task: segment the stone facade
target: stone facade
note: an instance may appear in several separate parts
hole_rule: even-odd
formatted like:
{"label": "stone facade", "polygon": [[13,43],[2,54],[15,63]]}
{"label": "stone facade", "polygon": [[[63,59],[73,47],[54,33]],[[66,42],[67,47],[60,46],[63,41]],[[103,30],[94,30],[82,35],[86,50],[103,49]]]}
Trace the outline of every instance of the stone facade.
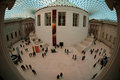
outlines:
{"label": "stone facade", "polygon": [[11,20],[6,20],[5,22],[4,33],[6,36],[6,40],[8,44],[8,46],[9,46],[13,44],[21,39],[23,39],[28,36],[30,32],[34,31],[34,19],[30,18],[23,19],[19,18],[17,19],[12,20],[14,19]]}
{"label": "stone facade", "polygon": [[117,23],[113,22],[105,21],[100,21],[93,19],[89,21],[90,23],[89,33],[91,34],[92,33],[95,37],[96,38],[100,41],[101,41],[111,48],[113,48],[116,40],[117,34]]}
{"label": "stone facade", "polygon": [[[35,18],[36,16],[35,23],[36,21],[35,29],[36,35],[42,40],[46,43],[50,44],[51,45],[52,45],[54,41],[53,41],[54,39],[52,38],[53,34],[52,36],[53,31],[52,33],[53,29],[52,27],[53,21],[52,23],[53,19],[52,14],[53,14],[53,10],[56,10],[56,32],[55,30],[56,34],[55,33],[56,37],[56,44],[59,44],[59,42],[63,42],[65,46],[68,46],[77,44],[85,39],[88,35],[88,23],[89,21],[88,12],[85,11],[81,9],[75,7],[69,6],[64,6],[57,5],[55,6],[50,6],[40,9],[35,12]],[[48,13],[52,13],[50,14],[51,18],[50,20],[51,25],[47,26],[45,24],[46,20],[45,22],[45,14]],[[74,20],[73,15],[74,13],[78,15],[78,17],[76,19],[78,24],[76,25],[78,26],[74,26],[73,23],[73,18]],[[63,13],[62,12],[66,14],[61,18],[64,18],[65,16],[65,21],[64,19],[60,19],[59,13]],[[62,22],[66,24],[64,25],[59,25],[60,21],[64,21]],[[40,22],[39,24],[38,26],[38,22]],[[84,25],[85,22],[85,27]],[[39,18],[40,16],[40,20]],[[85,20],[84,18],[85,16]]]}

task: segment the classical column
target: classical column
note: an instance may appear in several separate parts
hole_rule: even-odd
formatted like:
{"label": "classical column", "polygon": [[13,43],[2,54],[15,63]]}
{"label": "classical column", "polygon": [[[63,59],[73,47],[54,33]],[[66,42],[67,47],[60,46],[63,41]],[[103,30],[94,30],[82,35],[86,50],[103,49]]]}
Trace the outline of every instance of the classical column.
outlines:
{"label": "classical column", "polygon": [[[0,2],[0,6],[1,4],[0,9],[0,77],[1,77],[5,80],[25,80],[23,78],[19,73],[12,61],[10,57],[10,55],[7,49],[6,41],[5,38],[6,40],[5,35],[3,29],[4,31],[3,27],[4,29],[4,18],[5,10],[8,6],[8,10],[11,6],[12,7],[13,4],[11,2],[15,0],[3,0],[1,1]],[[10,5],[9,3],[10,1]]]}

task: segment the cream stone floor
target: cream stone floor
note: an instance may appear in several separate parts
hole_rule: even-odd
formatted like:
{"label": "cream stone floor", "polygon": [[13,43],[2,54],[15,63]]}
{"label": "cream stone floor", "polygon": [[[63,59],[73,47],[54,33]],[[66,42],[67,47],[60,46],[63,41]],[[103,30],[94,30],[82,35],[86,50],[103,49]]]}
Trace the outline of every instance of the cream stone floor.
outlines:
{"label": "cream stone floor", "polygon": [[[18,70],[25,79],[26,80],[57,80],[56,76],[61,72],[63,73],[63,78],[60,80],[91,80],[92,76],[96,73],[101,74],[99,73],[103,70],[100,70],[101,65],[99,63],[94,69],[93,67],[94,63],[98,61],[98,59],[102,57],[102,55],[97,55],[96,59],[94,59],[94,57],[95,53],[94,52],[91,56],[90,51],[90,49],[98,49],[102,48],[107,50],[107,56],[110,56],[109,51],[110,51],[109,48],[102,43],[97,41],[97,44],[92,46],[86,53],[85,55],[86,57],[84,61],[81,60],[83,55],[83,54],[75,49],[74,46],[70,46],[64,47],[61,49],[62,48],[57,48],[57,53],[51,53],[50,49],[54,47],[50,46],[49,45],[48,50],[49,50],[47,54],[48,55],[43,58],[42,56],[42,52],[38,53],[37,52],[35,57],[29,57],[29,53],[33,52],[32,51],[32,43],[28,46],[24,46],[30,50],[27,52],[25,52],[24,48],[21,48],[19,49],[23,51],[23,55],[21,55],[23,62],[18,65],[14,65],[16,66]],[[25,71],[24,72],[21,68],[21,65],[27,65],[31,64],[32,68],[37,72],[37,75],[34,75],[30,69]],[[12,47],[19,47],[19,44],[25,44],[20,41],[19,41]],[[67,55],[64,51],[65,48],[70,50],[72,52]],[[72,59],[73,54],[75,54],[77,55],[77,59],[76,61]],[[16,51],[12,52],[15,54],[16,54]]]}

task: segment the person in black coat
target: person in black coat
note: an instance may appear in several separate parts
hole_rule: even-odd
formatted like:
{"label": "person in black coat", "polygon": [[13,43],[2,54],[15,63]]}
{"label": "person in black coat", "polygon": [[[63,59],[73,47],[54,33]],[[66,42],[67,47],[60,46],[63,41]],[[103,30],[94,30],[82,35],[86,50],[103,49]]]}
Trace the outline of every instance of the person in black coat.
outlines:
{"label": "person in black coat", "polygon": [[26,69],[24,65],[21,65],[22,70],[25,71]]}
{"label": "person in black coat", "polygon": [[23,56],[23,51],[21,49],[21,53]]}
{"label": "person in black coat", "polygon": [[32,71],[32,66],[30,65],[29,66],[29,67]]}
{"label": "person in black coat", "polygon": [[42,48],[42,51],[44,51],[44,48]]}
{"label": "person in black coat", "polygon": [[57,79],[60,79],[60,77],[61,76],[57,75]]}
{"label": "person in black coat", "polygon": [[39,46],[42,48],[42,45]]}
{"label": "person in black coat", "polygon": [[44,54],[43,52],[42,55],[43,59],[45,55]]}
{"label": "person in black coat", "polygon": [[72,59],[74,59],[74,55],[73,54]]}
{"label": "person in black coat", "polygon": [[102,64],[100,70],[103,69],[104,66]]}
{"label": "person in black coat", "polygon": [[60,75],[61,79],[63,77],[63,73],[61,71]]}
{"label": "person in black coat", "polygon": [[22,47],[21,43],[20,46],[21,47]]}
{"label": "person in black coat", "polygon": [[69,49],[67,49],[66,53],[67,51],[67,55],[69,53]]}
{"label": "person in black coat", "polygon": [[32,70],[33,74],[36,75],[37,74],[35,70]]}
{"label": "person in black coat", "polygon": [[99,52],[99,55],[101,55],[101,52]]}
{"label": "person in black coat", "polygon": [[74,60],[78,59],[77,58],[77,55],[75,55],[75,59]]}
{"label": "person in black coat", "polygon": [[94,57],[95,60],[96,56],[96,54]]}
{"label": "person in black coat", "polygon": [[36,54],[37,53],[33,52],[33,56],[36,56]]}
{"label": "person in black coat", "polygon": [[94,69],[96,66],[96,62],[93,66]]}
{"label": "person in black coat", "polygon": [[48,52],[48,48],[47,46],[45,52],[47,53]]}
{"label": "person in black coat", "polygon": [[93,53],[94,51],[96,49],[93,49]]}
{"label": "person in black coat", "polygon": [[93,75],[92,79],[94,79],[97,75],[97,73]]}
{"label": "person in black coat", "polygon": [[92,55],[92,48],[90,51]]}
{"label": "person in black coat", "polygon": [[65,54],[67,52],[66,48],[65,50]]}
{"label": "person in black coat", "polygon": [[13,51],[15,51],[15,48],[13,48]]}
{"label": "person in black coat", "polygon": [[26,65],[26,68],[29,69],[28,65]]}
{"label": "person in black coat", "polygon": [[23,62],[23,61],[20,55],[19,54],[18,59],[20,63]]}
{"label": "person in black coat", "polygon": [[85,56],[84,57],[83,55],[82,60],[85,60]]}

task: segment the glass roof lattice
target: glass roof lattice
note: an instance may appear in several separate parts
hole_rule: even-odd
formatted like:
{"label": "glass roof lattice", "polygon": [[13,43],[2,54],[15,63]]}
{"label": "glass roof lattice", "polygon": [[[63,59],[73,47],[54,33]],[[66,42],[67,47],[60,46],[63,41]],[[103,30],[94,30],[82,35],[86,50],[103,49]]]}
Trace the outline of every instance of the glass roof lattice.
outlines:
{"label": "glass roof lattice", "polygon": [[10,10],[6,9],[5,18],[5,19],[18,18],[26,18],[30,17],[34,18],[35,14],[34,16],[35,11],[46,6],[57,5],[67,5],[76,6],[82,9],[87,11],[89,14],[89,18],[91,19],[95,18],[94,19],[102,20],[117,21],[117,18],[115,9],[112,11],[108,8],[105,2],[105,0],[16,0],[16,1],[12,9]]}

